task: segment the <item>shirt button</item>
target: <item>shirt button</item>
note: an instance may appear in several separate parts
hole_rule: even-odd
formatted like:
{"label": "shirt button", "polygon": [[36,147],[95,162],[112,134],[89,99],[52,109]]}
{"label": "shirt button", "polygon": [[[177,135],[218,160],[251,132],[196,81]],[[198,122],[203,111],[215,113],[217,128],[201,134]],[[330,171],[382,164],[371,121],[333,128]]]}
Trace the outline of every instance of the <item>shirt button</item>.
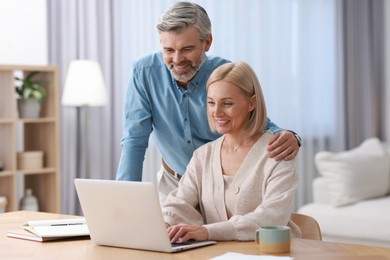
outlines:
{"label": "shirt button", "polygon": [[240,190],[240,189],[241,188],[237,187],[234,192],[236,194],[238,194]]}
{"label": "shirt button", "polygon": [[184,120],[186,123],[187,119],[187,118],[185,118]]}
{"label": "shirt button", "polygon": [[190,144],[192,142],[189,140],[187,140],[187,143]]}

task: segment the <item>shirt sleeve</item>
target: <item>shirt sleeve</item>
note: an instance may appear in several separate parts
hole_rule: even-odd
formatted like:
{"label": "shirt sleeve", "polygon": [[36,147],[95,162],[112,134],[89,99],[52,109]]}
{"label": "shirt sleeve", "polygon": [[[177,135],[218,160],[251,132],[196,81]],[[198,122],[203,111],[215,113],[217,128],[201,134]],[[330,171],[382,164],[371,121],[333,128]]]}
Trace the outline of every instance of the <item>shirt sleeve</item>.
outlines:
{"label": "shirt sleeve", "polygon": [[279,132],[285,130],[281,128],[274,123],[268,118],[267,117],[267,121],[266,125],[265,130],[269,130],[270,131],[274,134],[278,133]]}
{"label": "shirt sleeve", "polygon": [[123,136],[121,141],[122,151],[116,175],[116,180],[137,181],[142,181],[142,177],[143,163],[147,146],[148,146],[149,137],[152,130],[152,120],[150,104],[144,89],[144,82],[138,72],[133,67],[133,70],[128,87],[126,97],[123,118]]}

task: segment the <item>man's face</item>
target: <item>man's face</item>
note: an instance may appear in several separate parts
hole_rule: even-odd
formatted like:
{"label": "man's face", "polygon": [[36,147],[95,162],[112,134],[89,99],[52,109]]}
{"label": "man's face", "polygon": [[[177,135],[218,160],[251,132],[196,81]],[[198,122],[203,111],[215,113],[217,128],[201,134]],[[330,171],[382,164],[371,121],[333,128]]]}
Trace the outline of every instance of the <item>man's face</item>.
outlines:
{"label": "man's face", "polygon": [[160,33],[160,40],[162,47],[164,61],[167,67],[171,72],[176,81],[185,85],[194,77],[204,61],[205,53],[209,50],[212,39],[211,35],[206,41],[201,42],[198,30],[192,26],[179,33],[175,32],[164,32]]}

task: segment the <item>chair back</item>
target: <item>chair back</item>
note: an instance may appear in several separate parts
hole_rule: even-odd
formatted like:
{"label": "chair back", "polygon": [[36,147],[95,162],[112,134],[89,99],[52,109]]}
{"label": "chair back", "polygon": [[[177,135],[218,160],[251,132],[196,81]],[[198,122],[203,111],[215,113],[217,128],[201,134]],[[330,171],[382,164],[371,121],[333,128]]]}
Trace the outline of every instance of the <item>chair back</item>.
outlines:
{"label": "chair back", "polygon": [[301,230],[303,239],[320,240],[322,240],[322,237],[320,227],[316,220],[312,217],[305,215],[296,213],[292,213],[291,215],[291,219]]}

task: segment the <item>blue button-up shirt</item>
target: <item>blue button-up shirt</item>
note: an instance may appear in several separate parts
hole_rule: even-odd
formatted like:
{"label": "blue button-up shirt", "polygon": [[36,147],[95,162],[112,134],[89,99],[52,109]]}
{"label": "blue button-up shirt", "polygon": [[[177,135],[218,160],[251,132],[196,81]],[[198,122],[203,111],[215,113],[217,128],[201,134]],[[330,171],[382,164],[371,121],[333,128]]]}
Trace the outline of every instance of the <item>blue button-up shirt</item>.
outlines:
{"label": "blue button-up shirt", "polygon": [[[121,141],[122,151],[116,178],[118,180],[142,181],[142,168],[145,154],[150,134],[154,139],[155,143],[165,161],[176,172],[183,175],[195,149],[208,142],[217,139],[220,135],[210,130],[207,118],[207,105],[206,82],[213,70],[219,66],[229,61],[219,57],[207,56],[204,63],[196,75],[189,83],[187,89],[180,87],[174,79],[164,63],[162,53],[158,52],[142,58],[133,64],[132,73],[127,92],[123,118],[124,130],[123,137]],[[268,120],[266,128],[274,132],[282,130]]]}

